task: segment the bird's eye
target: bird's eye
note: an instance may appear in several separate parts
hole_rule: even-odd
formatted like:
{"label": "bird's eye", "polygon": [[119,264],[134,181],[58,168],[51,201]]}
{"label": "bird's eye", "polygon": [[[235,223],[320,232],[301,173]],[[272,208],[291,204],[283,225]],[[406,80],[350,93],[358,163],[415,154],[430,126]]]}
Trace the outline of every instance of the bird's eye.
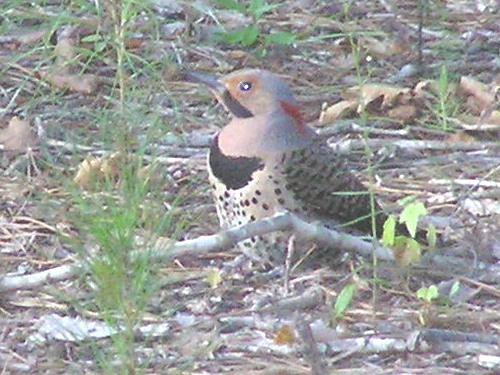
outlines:
{"label": "bird's eye", "polygon": [[250,91],[252,87],[252,84],[249,82],[245,81],[245,82],[240,83],[240,85],[239,87],[241,91]]}

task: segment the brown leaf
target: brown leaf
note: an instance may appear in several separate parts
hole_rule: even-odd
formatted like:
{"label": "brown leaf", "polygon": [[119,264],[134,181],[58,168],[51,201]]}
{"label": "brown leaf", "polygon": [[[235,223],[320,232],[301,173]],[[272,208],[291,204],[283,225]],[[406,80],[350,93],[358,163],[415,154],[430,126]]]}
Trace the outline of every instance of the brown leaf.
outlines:
{"label": "brown leaf", "polygon": [[384,98],[383,99],[381,108],[385,108],[389,107],[398,100],[400,100],[406,96],[405,101],[406,103],[409,99],[410,95],[410,89],[387,85],[379,84],[370,84],[362,86],[361,91],[361,96],[364,101],[365,106],[366,105],[380,97]]}
{"label": "brown leaf", "polygon": [[9,123],[7,128],[0,130],[0,142],[3,146],[4,150],[8,151],[21,152],[25,151],[28,147],[32,147],[37,144],[38,139],[37,135],[32,131],[30,126],[28,122],[17,117],[13,117]]}
{"label": "brown leaf", "polygon": [[353,100],[359,100],[358,113],[364,110],[369,105],[381,99],[380,109],[388,108],[397,103],[408,103],[411,99],[411,89],[381,84],[368,84],[361,86],[357,86],[343,92],[344,99]]}
{"label": "brown leaf", "polygon": [[289,325],[283,325],[279,330],[276,335],[274,339],[274,342],[279,345],[293,344],[296,340],[293,330]]}
{"label": "brown leaf", "polygon": [[110,179],[114,181],[118,180],[120,173],[118,166],[118,160],[120,157],[120,153],[115,153],[105,158],[97,159],[92,156],[88,156],[79,166],[77,173],[74,178],[74,182],[83,188],[89,188],[92,184],[105,181]]}
{"label": "brown leaf", "polygon": [[371,37],[360,37],[359,42],[368,54],[378,57],[383,57],[396,55],[404,52],[404,45],[396,42],[387,40],[381,41]]}
{"label": "brown leaf", "polygon": [[354,111],[357,107],[357,101],[349,100],[344,100],[339,102],[338,102],[323,110],[321,112],[319,120],[320,124],[326,124],[331,123],[335,121],[345,115],[346,113]]}
{"label": "brown leaf", "polygon": [[58,73],[51,73],[47,74],[41,73],[41,76],[54,86],[58,88],[64,89],[68,89],[74,92],[79,92],[83,93],[88,94],[92,93],[97,88],[99,81],[97,76],[89,74],[74,75],[70,74]]}
{"label": "brown leaf", "polygon": [[493,89],[482,83],[470,77],[462,76],[460,82],[460,87],[461,91],[467,95],[472,96],[479,101],[483,109],[495,102],[495,93]]}
{"label": "brown leaf", "polygon": [[94,181],[99,174],[102,164],[102,160],[96,158],[89,156],[79,165],[77,173],[74,178],[74,182],[84,188],[88,187],[92,181]]}
{"label": "brown leaf", "polygon": [[415,118],[417,114],[417,110],[415,106],[407,104],[403,104],[401,105],[394,107],[396,108],[391,109],[387,112],[388,116],[388,117],[400,120],[406,122],[413,120]]}

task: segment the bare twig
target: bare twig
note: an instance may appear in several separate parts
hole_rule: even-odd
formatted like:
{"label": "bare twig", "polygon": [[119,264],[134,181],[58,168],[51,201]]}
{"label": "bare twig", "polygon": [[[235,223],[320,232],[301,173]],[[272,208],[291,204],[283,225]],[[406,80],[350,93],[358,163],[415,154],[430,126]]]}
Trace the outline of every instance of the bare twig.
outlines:
{"label": "bare twig", "polygon": [[[313,241],[319,244],[366,256],[375,255],[379,260],[394,261],[394,255],[391,249],[381,247],[375,242],[368,242],[358,237],[326,228],[322,225],[309,223],[288,212],[284,212],[265,219],[222,231],[216,235],[204,236],[190,240],[176,242],[172,241],[162,241],[148,251],[148,255],[155,261],[166,261],[176,258],[200,255],[230,247],[244,239],[277,231],[291,231],[299,238]],[[66,280],[88,272],[88,268],[85,262],[81,261],[73,264],[58,267],[31,275],[12,277],[5,277],[0,280],[0,292],[22,289],[28,289],[38,287],[48,282]],[[441,269],[449,272],[450,264],[468,270],[469,261],[458,258],[441,256],[436,255],[430,259],[423,256],[422,262],[434,270]],[[500,276],[493,266],[491,270],[487,269],[482,271],[482,281],[497,280]],[[145,252],[143,250],[131,253],[133,257],[144,256]],[[484,275],[489,275],[485,280]]]}
{"label": "bare twig", "polygon": [[[328,244],[334,247],[370,256],[374,250],[379,258],[385,260],[393,260],[392,250],[375,246],[371,243],[354,236],[327,229],[321,225],[306,223],[290,213],[281,213],[272,217],[223,231],[215,235],[205,236],[190,240],[176,242],[170,241],[162,241],[153,248],[149,250],[149,254],[152,259],[158,261],[166,261],[171,259],[204,254],[233,246],[240,241],[253,236],[260,235],[282,230],[289,230],[295,233],[301,238],[310,239],[322,244]],[[48,282],[65,280],[88,272],[87,266],[82,262],[76,262],[72,265],[65,265],[31,275],[3,278],[0,282],[0,291],[5,291],[21,289],[28,289],[38,287]],[[140,254],[145,255],[143,250],[132,255],[136,256]]]}
{"label": "bare twig", "polygon": [[326,363],[324,359],[321,355],[318,350],[317,344],[314,339],[309,323],[301,316],[298,316],[295,320],[295,327],[299,334],[301,339],[304,357],[311,368],[311,375],[322,375],[328,373]]}

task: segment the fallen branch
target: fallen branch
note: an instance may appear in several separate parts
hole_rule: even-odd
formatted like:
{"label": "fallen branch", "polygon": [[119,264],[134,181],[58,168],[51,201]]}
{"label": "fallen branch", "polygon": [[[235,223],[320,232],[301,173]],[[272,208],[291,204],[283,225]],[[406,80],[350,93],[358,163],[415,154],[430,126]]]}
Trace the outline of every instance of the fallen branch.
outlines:
{"label": "fallen branch", "polygon": [[[329,229],[319,224],[308,223],[288,212],[277,214],[268,218],[226,230],[214,235],[204,236],[190,240],[176,242],[172,241],[159,241],[155,247],[146,251],[142,250],[132,252],[131,257],[142,256],[146,253],[153,261],[167,261],[171,259],[202,255],[230,247],[244,239],[277,231],[290,231],[300,238],[311,240],[319,244],[366,256],[375,255],[379,260],[394,261],[393,250],[379,246],[376,242],[368,242],[358,237]],[[89,273],[88,262],[78,261],[72,264],[57,267],[37,273],[23,276],[5,277],[0,280],[0,292],[39,287],[46,283],[65,280]],[[421,262],[434,270],[450,271],[450,264],[467,271],[470,267],[470,262],[463,259],[436,255],[431,258],[424,257]],[[499,280],[498,270],[492,269],[481,270],[481,277],[482,281]],[[486,279],[482,276],[491,273]]]}
{"label": "fallen branch", "polygon": [[[280,213],[274,216],[258,221],[226,230],[214,235],[204,236],[195,239],[177,242],[169,241],[162,241],[154,248],[147,251],[153,261],[167,261],[172,259],[206,254],[233,246],[240,241],[253,236],[266,234],[276,231],[284,231],[289,230],[295,233],[300,237],[313,240],[318,243],[323,244],[368,256],[375,250],[376,256],[383,260],[393,260],[392,250],[376,246],[357,237],[328,229],[321,225],[308,223],[303,221],[291,213]],[[0,292],[38,287],[48,282],[66,280],[88,273],[88,267],[85,262],[80,261],[72,264],[57,267],[37,273],[23,276],[5,277],[0,280]],[[144,254],[144,250],[132,252],[132,258]]]}
{"label": "fallen branch", "polygon": [[413,352],[430,352],[438,353],[442,352],[453,353],[460,355],[479,353],[489,355],[498,355],[500,348],[498,336],[491,336],[489,341],[486,341],[477,335],[461,332],[436,329],[423,329],[409,334],[405,334],[399,337],[387,335],[375,335],[371,336],[342,339],[334,339],[327,342],[330,349],[333,353],[338,353],[347,352],[352,354],[357,353],[380,353]]}
{"label": "fallen branch", "polygon": [[463,141],[457,142],[447,142],[431,140],[415,140],[393,139],[369,139],[367,140],[350,140],[330,145],[337,153],[348,153],[357,150],[365,150],[367,146],[371,149],[379,149],[386,147],[400,148],[406,151],[409,150],[425,150],[448,151],[473,151],[498,149],[500,146],[500,142],[467,142]]}

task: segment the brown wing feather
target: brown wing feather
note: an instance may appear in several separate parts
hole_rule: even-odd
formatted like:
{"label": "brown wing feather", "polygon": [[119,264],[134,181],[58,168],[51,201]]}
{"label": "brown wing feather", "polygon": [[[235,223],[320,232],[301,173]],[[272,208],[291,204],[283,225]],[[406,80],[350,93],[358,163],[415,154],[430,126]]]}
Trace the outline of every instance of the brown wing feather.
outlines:
{"label": "brown wing feather", "polygon": [[[285,171],[287,186],[298,200],[313,213],[326,220],[330,219],[350,226],[368,234],[372,234],[372,206],[369,192],[353,173],[349,171],[340,158],[334,151],[325,144],[315,143],[310,147],[292,152],[285,165]],[[382,234],[384,223],[387,217],[381,210],[377,202],[374,202],[376,233],[379,238]]]}

